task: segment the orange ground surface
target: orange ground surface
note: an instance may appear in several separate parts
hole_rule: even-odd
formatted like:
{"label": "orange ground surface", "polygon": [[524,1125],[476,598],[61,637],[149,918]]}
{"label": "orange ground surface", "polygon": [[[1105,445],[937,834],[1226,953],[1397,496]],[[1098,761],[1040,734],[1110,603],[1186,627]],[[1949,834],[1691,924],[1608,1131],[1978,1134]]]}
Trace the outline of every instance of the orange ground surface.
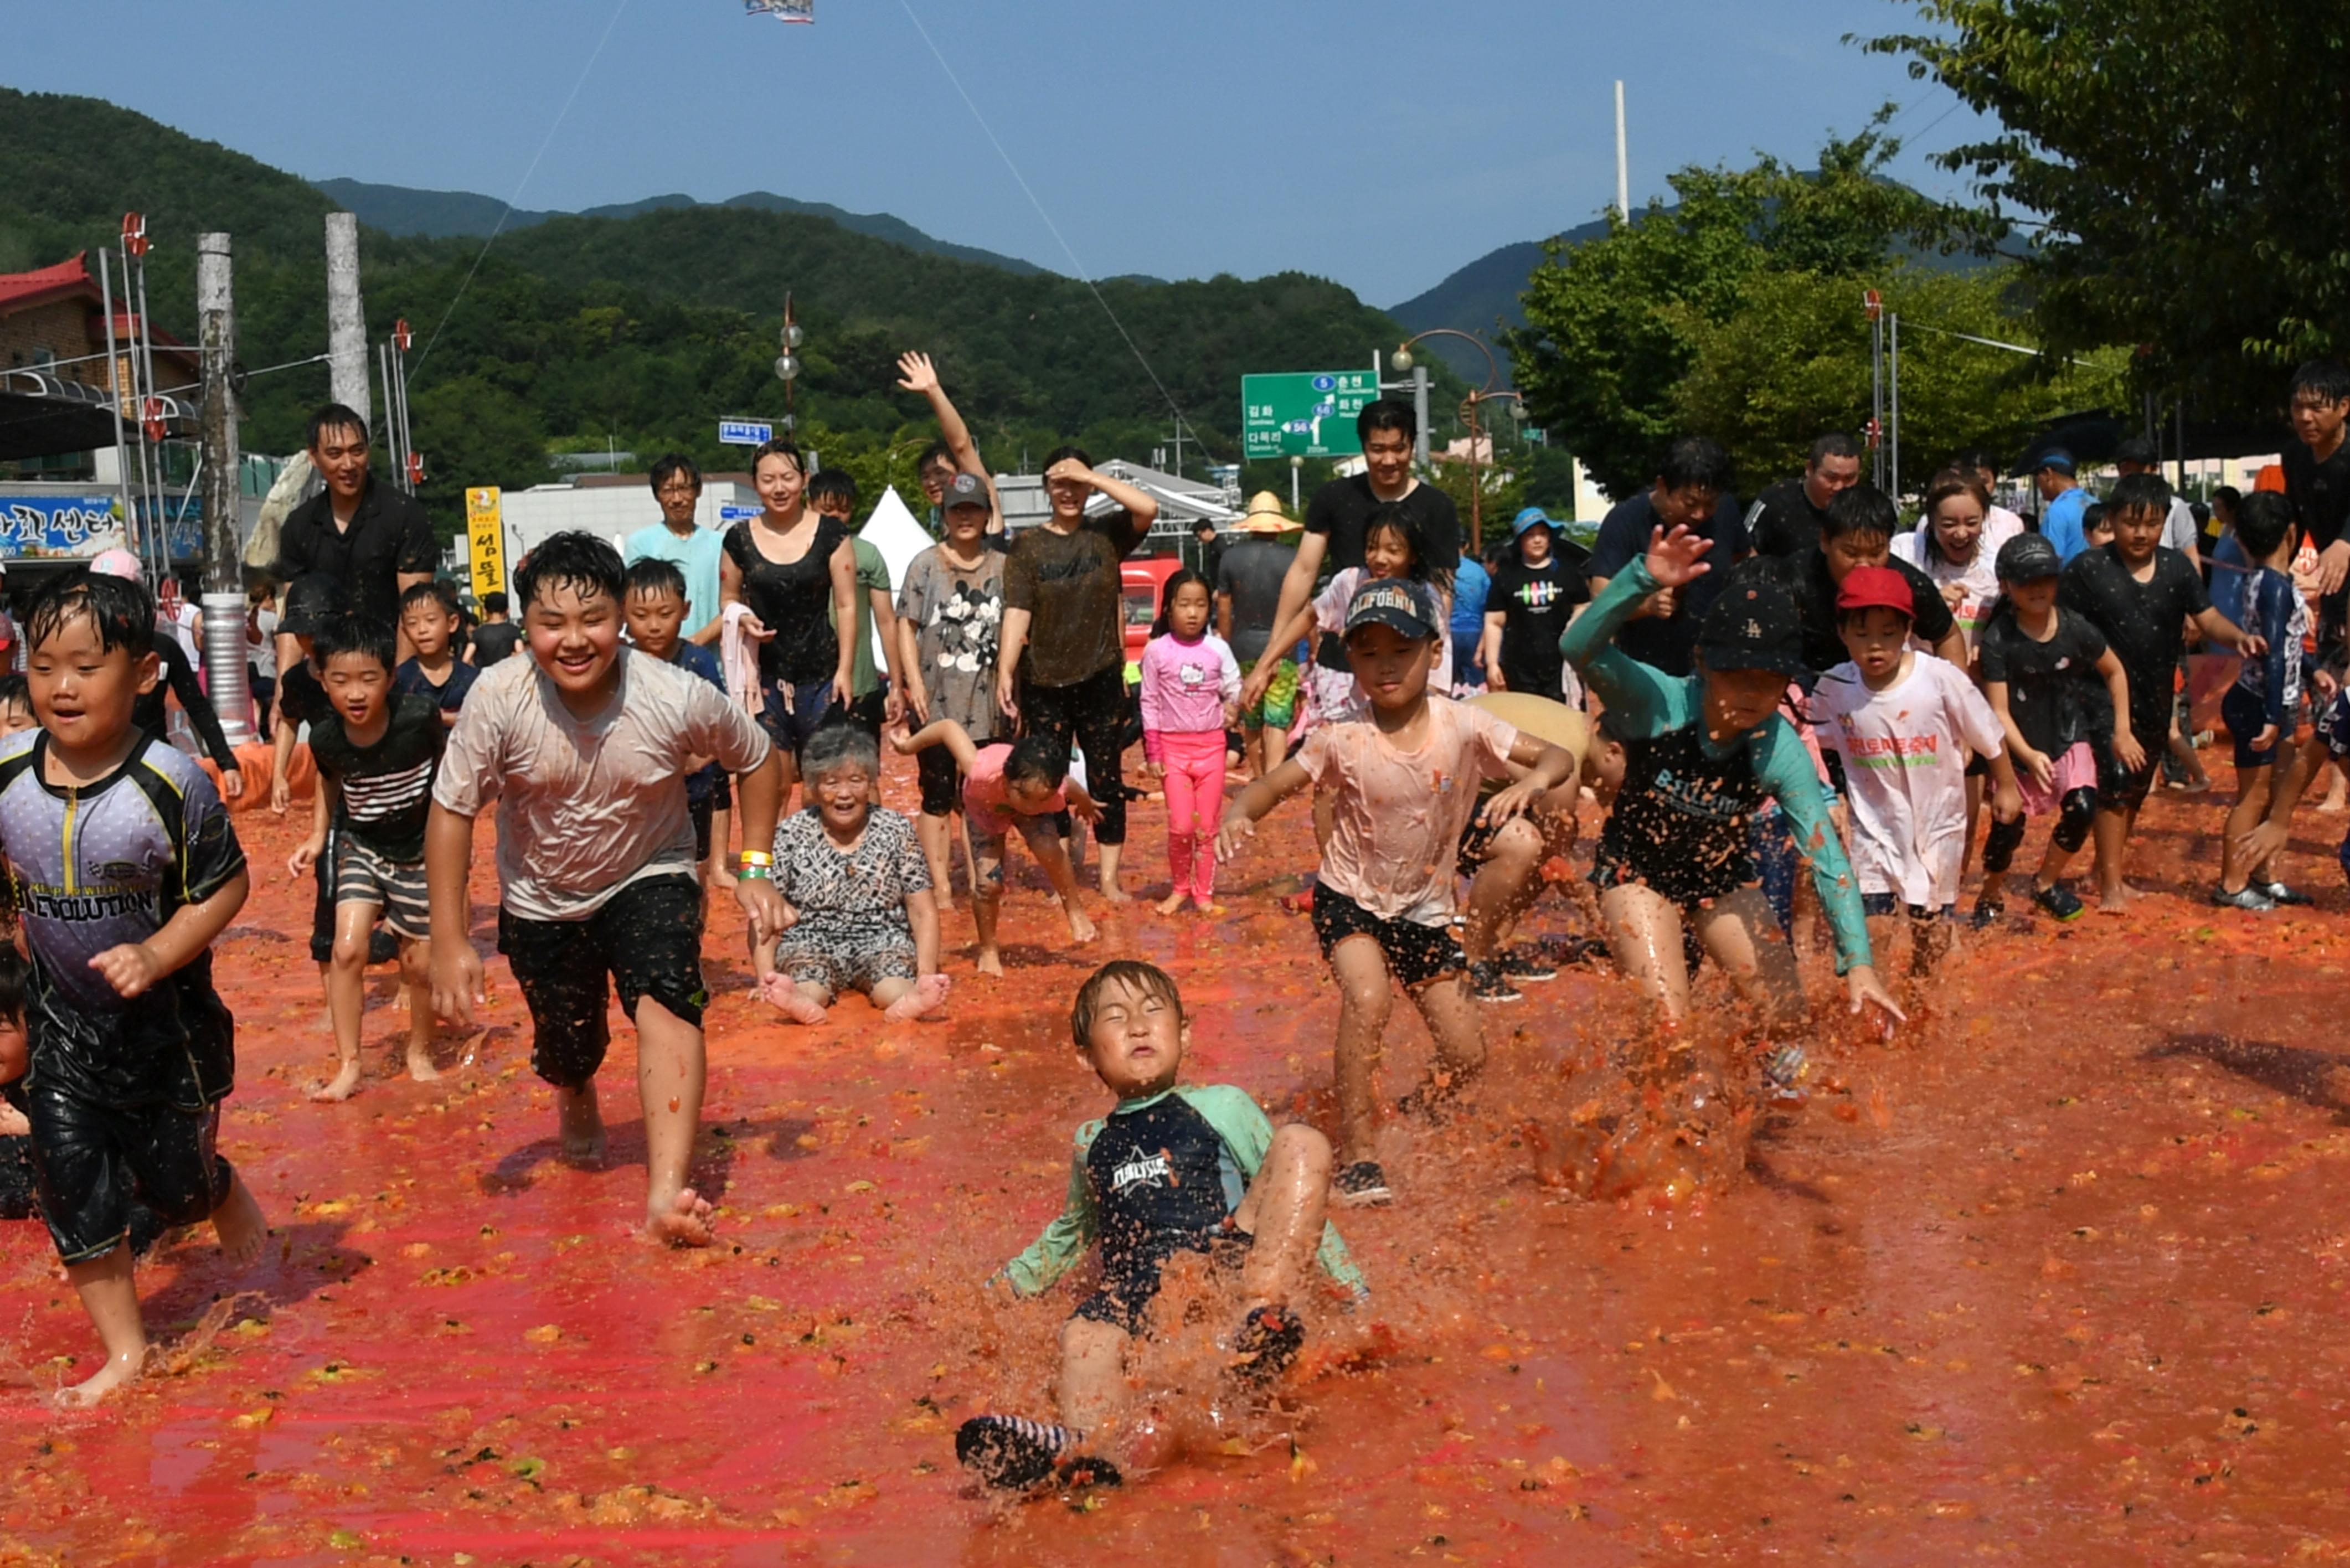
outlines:
{"label": "orange ground surface", "polygon": [[[1120,913],[1080,956],[1031,886],[1013,895],[1009,978],[978,982],[958,950],[951,1022],[897,1027],[851,1002],[822,1030],[793,1029],[750,996],[731,909],[712,934],[712,1094],[700,1176],[722,1204],[720,1249],[670,1254],[633,1241],[642,1154],[625,1029],[603,1079],[615,1160],[592,1175],[553,1161],[550,1097],[526,1068],[526,1023],[501,961],[474,1060],[438,1085],[375,1082],[346,1107],[312,1106],[299,1091],[331,1055],[304,945],[310,892],[284,874],[293,830],[263,812],[239,815],[258,891],[221,947],[220,979],[240,1021],[241,1078],[223,1134],[283,1239],[268,1264],[232,1278],[204,1238],[169,1242],[140,1273],[151,1323],[182,1337],[175,1368],[89,1414],[51,1415],[36,1397],[96,1345],[36,1224],[0,1227],[8,1357],[26,1372],[0,1436],[0,1563],[2315,1563],[2350,1554],[2349,1081],[2340,1047],[2350,929],[2333,852],[2342,818],[2305,815],[2295,864],[2321,909],[2262,918],[2205,908],[2219,804],[2162,797],[2148,811],[2137,916],[2004,929],[1970,942],[1927,1018],[1888,1046],[1829,1021],[1814,1046],[1825,1088],[1802,1117],[1758,1141],[1745,1180],[1677,1209],[1554,1200],[1532,1182],[1513,1119],[1562,1112],[1563,1067],[1632,1033],[1641,1015],[1612,972],[1576,970],[1486,1016],[1496,1058],[1489,1115],[1436,1134],[1398,1125],[1386,1149],[1402,1202],[1341,1220],[1376,1292],[1363,1320],[1320,1323],[1280,1416],[1124,1490],[1005,1508],[971,1496],[951,1454],[954,1423],[983,1407],[1037,1411],[1067,1291],[985,1321],[972,1286],[1057,1209],[1072,1127],[1104,1103],[1066,1041],[1068,996],[1090,961],[1137,953],[1173,969],[1196,1015],[1195,1077],[1248,1085],[1276,1114],[1326,1121],[1333,995],[1305,921],[1263,889],[1309,857],[1302,807],[1269,823],[1215,920]],[[1164,883],[1160,809],[1135,809],[1135,884]],[[368,1026],[375,1071],[390,1071],[399,1019],[380,977]],[[1418,1022],[1398,1024],[1388,1070],[1399,1093],[1427,1058]],[[475,887],[477,940],[489,945],[487,827]],[[241,1291],[215,1338],[196,1329],[209,1306]]]}

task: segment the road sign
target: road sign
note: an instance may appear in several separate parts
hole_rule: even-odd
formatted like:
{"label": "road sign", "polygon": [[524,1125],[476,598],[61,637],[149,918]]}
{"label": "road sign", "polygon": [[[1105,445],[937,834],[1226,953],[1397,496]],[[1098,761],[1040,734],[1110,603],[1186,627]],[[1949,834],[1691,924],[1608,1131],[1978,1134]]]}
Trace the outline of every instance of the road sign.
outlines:
{"label": "road sign", "polygon": [[1295,456],[1317,457],[1359,454],[1361,448],[1354,422],[1361,408],[1379,397],[1375,371],[1358,370],[1246,375],[1243,377],[1244,456],[1253,459]]}
{"label": "road sign", "polygon": [[719,441],[723,444],[761,445],[773,439],[773,426],[770,422],[744,420],[721,420],[719,426]]}
{"label": "road sign", "polygon": [[495,487],[475,487],[466,490],[466,514],[472,584],[477,602],[489,593],[507,591],[501,491]]}

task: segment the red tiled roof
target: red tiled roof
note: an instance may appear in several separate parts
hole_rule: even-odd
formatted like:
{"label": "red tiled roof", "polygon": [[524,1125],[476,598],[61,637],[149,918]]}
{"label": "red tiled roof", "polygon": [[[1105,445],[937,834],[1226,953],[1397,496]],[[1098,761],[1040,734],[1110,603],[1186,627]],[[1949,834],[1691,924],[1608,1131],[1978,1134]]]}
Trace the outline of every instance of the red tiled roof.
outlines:
{"label": "red tiled roof", "polygon": [[56,297],[96,292],[95,281],[86,266],[86,252],[54,265],[24,273],[0,275],[0,313],[10,312]]}

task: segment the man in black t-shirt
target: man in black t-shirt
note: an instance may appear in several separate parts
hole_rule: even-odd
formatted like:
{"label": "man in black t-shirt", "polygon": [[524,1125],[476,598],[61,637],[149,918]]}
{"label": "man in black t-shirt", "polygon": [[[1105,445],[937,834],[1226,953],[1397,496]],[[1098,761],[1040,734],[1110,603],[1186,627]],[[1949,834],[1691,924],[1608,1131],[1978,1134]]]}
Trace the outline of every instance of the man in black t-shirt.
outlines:
{"label": "man in black t-shirt", "polygon": [[[342,582],[352,607],[398,628],[400,596],[409,587],[433,578],[440,550],[422,506],[411,495],[373,479],[369,466],[369,440],[366,421],[352,409],[330,402],[314,412],[307,422],[305,448],[324,482],[324,490],[289,513],[281,530],[277,563],[271,575],[287,582],[310,574],[326,574]],[[293,662],[281,639],[281,665]],[[398,650],[403,659],[410,650],[402,642]]]}
{"label": "man in black t-shirt", "polygon": [[1513,522],[1517,547],[1494,570],[1486,602],[1480,657],[1492,689],[1558,700],[1562,694],[1565,660],[1559,643],[1575,605],[1588,601],[1582,571],[1561,556],[1553,523],[1539,508],[1526,508]]}
{"label": "man in black t-shirt", "polygon": [[520,627],[509,619],[509,598],[504,592],[494,592],[484,596],[481,601],[482,620],[471,638],[470,660],[477,670],[487,670],[515,651],[523,638]]}
{"label": "man in black t-shirt", "polygon": [[[1410,404],[1383,398],[1363,407],[1356,421],[1366,466],[1363,474],[1334,480],[1320,488],[1308,504],[1298,550],[1285,578],[1274,625],[1285,626],[1307,605],[1326,567],[1332,571],[1364,566],[1365,534],[1371,513],[1383,503],[1395,503],[1415,514],[1428,548],[1428,567],[1449,576],[1457,566],[1461,547],[1458,511],[1449,495],[1417,480],[1411,465],[1419,427]],[[1326,634],[1315,649],[1315,663],[1326,670],[1349,670],[1343,639]],[[1273,677],[1271,667],[1263,665],[1243,687],[1243,707],[1260,703]]]}
{"label": "man in black t-shirt", "polygon": [[2099,748],[2096,874],[2103,909],[2118,913],[2133,898],[2123,876],[2127,836],[2148,790],[2173,722],[2173,677],[2184,650],[2184,626],[2192,619],[2210,640],[2247,657],[2263,646],[2213,608],[2200,576],[2179,552],[2159,545],[2173,500],[2169,485],[2156,473],[2137,472],[2122,477],[2106,498],[2105,518],[2115,533],[2111,544],[2085,551],[2069,562],[2060,582],[2059,604],[2095,626],[2121,664],[2127,684],[2129,730],[2147,755],[2142,767],[2125,769],[2109,746]]}
{"label": "man in black t-shirt", "polygon": [[1743,519],[1756,555],[1781,559],[1794,556],[1819,541],[1827,510],[1835,496],[1859,482],[1861,452],[1854,438],[1841,432],[1828,432],[1814,442],[1804,475],[1772,485],[1760,493]]}
{"label": "man in black t-shirt", "polygon": [[1748,569],[1774,569],[1794,596],[1801,621],[1805,661],[1814,671],[1826,671],[1850,657],[1839,631],[1837,597],[1842,582],[1852,571],[1866,566],[1886,566],[1901,574],[1909,586],[1916,605],[1911,634],[1937,656],[1965,669],[1969,661],[1963,637],[1938,586],[1915,566],[1889,556],[1890,539],[1899,519],[1894,502],[1872,485],[1854,485],[1842,490],[1824,514],[1821,538],[1789,559],[1769,564],[1759,557]]}
{"label": "man in black t-shirt", "polygon": [[1617,635],[1615,646],[1635,659],[1674,676],[1691,675],[1696,636],[1706,611],[1721,595],[1731,566],[1751,552],[1742,513],[1730,491],[1731,464],[1720,445],[1702,437],[1683,437],[1669,447],[1653,486],[1613,507],[1603,521],[1587,566],[1589,595],[1595,599],[1628,564],[1646,556],[1653,529],[1684,526],[1714,543],[1705,558],[1711,568],[1681,589],[1659,589]]}
{"label": "man in black t-shirt", "polygon": [[2290,413],[2297,441],[2287,444],[2282,455],[2286,493],[2294,504],[2299,524],[2318,550],[2318,651],[2320,662],[2338,667],[2345,654],[2345,613],[2350,611],[2350,368],[2331,359],[2310,362],[2296,371],[2291,390]]}

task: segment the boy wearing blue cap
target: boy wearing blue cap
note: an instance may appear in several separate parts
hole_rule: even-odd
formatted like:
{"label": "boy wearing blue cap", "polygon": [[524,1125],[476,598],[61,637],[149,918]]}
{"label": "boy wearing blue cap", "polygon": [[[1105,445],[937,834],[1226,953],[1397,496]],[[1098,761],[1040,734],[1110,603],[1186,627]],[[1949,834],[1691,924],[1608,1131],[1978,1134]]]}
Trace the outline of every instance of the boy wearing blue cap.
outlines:
{"label": "boy wearing blue cap", "polygon": [[[1335,794],[1335,826],[1325,849],[1312,909],[1316,934],[1341,991],[1341,1010],[1335,1049],[1340,1122],[1334,1190],[1340,1204],[1382,1203],[1391,1196],[1384,1171],[1372,1157],[1377,1118],[1373,1075],[1396,982],[1403,983],[1428,1024],[1439,1057],[1436,1080],[1413,1098],[1426,1105],[1482,1069],[1484,1054],[1476,1000],[1463,982],[1463,959],[1451,936],[1457,846],[1472,815],[1492,827],[1513,819],[1573,773],[1575,759],[1480,709],[1429,694],[1429,681],[1444,621],[1430,587],[1410,578],[1367,581],[1354,596],[1344,629],[1348,661],[1368,701],[1368,719],[1319,727],[1294,757],[1248,786],[1227,810],[1219,839],[1219,859],[1232,859],[1265,815],[1287,796],[1317,784]],[[1513,763],[1528,771],[1478,807],[1478,780],[1508,778]]]}
{"label": "boy wearing blue cap", "polygon": [[1558,645],[1575,605],[1588,601],[1589,592],[1579,569],[1563,559],[1556,546],[1555,526],[1542,508],[1527,507],[1513,520],[1514,556],[1504,560],[1493,576],[1487,597],[1481,659],[1492,688],[1556,700],[1562,695],[1565,661]]}

